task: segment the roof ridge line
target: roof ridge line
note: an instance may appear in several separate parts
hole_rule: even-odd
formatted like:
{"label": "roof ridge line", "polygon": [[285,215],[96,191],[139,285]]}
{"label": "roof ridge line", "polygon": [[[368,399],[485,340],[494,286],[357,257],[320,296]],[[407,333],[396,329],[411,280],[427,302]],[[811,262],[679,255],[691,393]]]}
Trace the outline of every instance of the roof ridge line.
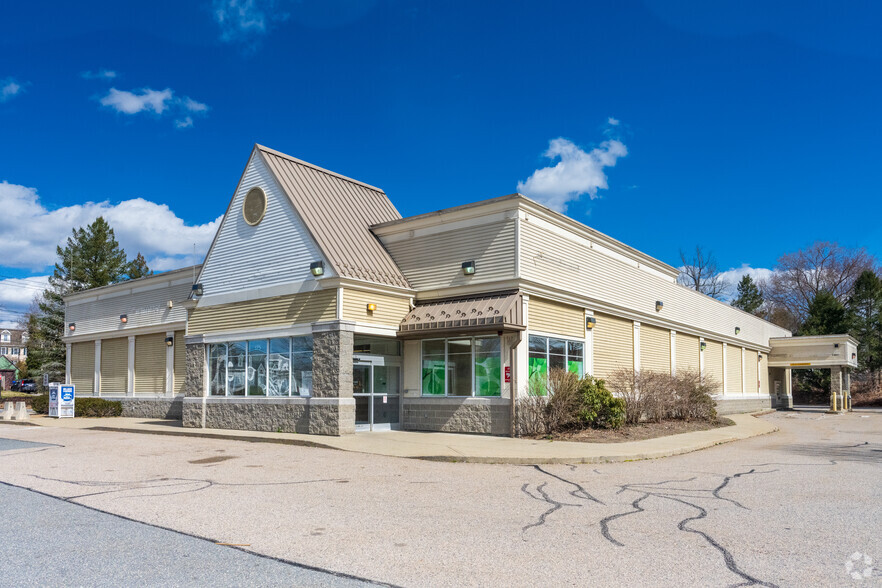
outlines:
{"label": "roof ridge line", "polygon": [[385,195],[384,190],[366,183],[338,173],[289,155],[255,142],[255,147],[262,151],[294,162],[309,167],[318,171],[352,183],[360,185],[374,191],[379,192]]}

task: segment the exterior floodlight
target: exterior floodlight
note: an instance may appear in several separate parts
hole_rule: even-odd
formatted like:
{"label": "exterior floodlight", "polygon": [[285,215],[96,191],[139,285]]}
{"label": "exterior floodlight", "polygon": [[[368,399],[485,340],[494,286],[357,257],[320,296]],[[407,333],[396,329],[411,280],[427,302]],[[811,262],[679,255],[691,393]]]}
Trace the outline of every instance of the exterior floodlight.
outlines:
{"label": "exterior floodlight", "polygon": [[663,302],[661,301],[656,301],[655,306],[655,308],[657,312],[662,310],[663,306]]}
{"label": "exterior floodlight", "polygon": [[852,353],[851,355],[851,359],[854,360],[856,359],[856,353]]}
{"label": "exterior floodlight", "polygon": [[75,323],[71,322],[73,323],[69,323],[68,328],[71,333],[75,331],[76,327]]}
{"label": "exterior floodlight", "polygon": [[593,317],[586,317],[586,329],[590,330],[594,328],[596,324],[596,319]]}
{"label": "exterior floodlight", "polygon": [[128,318],[126,314],[121,314],[119,318],[120,318],[120,322],[124,324],[128,322]]}
{"label": "exterior floodlight", "polygon": [[740,332],[741,331],[740,327],[735,326],[735,333],[737,336]]}
{"label": "exterior floodlight", "polygon": [[367,310],[368,312],[372,312],[376,311],[377,307],[378,306],[374,303],[368,303],[367,306]]}
{"label": "exterior floodlight", "polygon": [[170,336],[165,338],[165,342],[168,347],[172,347],[174,343],[174,337],[172,336]]}
{"label": "exterior floodlight", "polygon": [[462,263],[462,271],[464,275],[474,275],[476,271],[475,261],[466,261]]}
{"label": "exterior floodlight", "polygon": [[323,261],[318,261],[310,263],[310,270],[313,276],[318,277],[322,276],[324,273],[324,265]]}
{"label": "exterior floodlight", "polygon": [[706,350],[706,346],[707,346],[706,342],[701,342],[700,345],[700,350],[702,351]]}
{"label": "exterior floodlight", "polygon": [[760,353],[758,353],[758,361],[762,361],[762,354]]}
{"label": "exterior floodlight", "polygon": [[191,290],[194,296],[201,297],[203,294],[203,287],[201,283],[197,283],[192,285],[192,286]]}

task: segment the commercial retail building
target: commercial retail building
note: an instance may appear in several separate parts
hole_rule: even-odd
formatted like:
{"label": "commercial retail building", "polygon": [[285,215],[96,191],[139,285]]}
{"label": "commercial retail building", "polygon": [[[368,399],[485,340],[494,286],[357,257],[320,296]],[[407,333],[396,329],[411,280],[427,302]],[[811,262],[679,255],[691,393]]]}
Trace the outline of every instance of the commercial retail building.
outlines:
{"label": "commercial retail building", "polygon": [[[717,401],[720,412],[743,412],[790,404],[790,370],[796,363],[774,348],[792,337],[789,331],[677,284],[678,270],[517,193],[403,219],[383,191],[256,144],[203,265],[69,295],[66,300],[67,377],[79,394],[121,399],[128,415],[182,418],[184,426],[297,432],[339,435],[367,427],[505,434],[512,432],[512,398],[528,394],[528,385],[556,366],[605,378],[619,368],[671,372],[694,370],[720,384]],[[856,365],[854,339],[817,340],[811,361],[838,347],[839,407],[848,390],[848,368]]]}

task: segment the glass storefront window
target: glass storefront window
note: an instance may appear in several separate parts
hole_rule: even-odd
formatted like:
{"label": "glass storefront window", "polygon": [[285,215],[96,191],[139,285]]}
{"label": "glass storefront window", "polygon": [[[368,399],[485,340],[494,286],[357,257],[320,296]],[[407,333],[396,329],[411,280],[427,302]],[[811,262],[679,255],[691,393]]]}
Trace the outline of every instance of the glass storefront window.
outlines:
{"label": "glass storefront window", "polygon": [[584,343],[580,341],[574,341],[533,335],[529,335],[528,365],[530,388],[532,393],[542,395],[546,394],[546,386],[549,369],[566,369],[581,378],[584,374]]}
{"label": "glass storefront window", "polygon": [[422,340],[422,394],[430,396],[501,396],[501,346],[499,337],[471,337],[469,338]]}
{"label": "glass storefront window", "polygon": [[307,396],[311,394],[312,382],[313,340],[310,336],[263,339],[209,345],[209,393],[213,396],[265,396],[282,397],[296,395]]}

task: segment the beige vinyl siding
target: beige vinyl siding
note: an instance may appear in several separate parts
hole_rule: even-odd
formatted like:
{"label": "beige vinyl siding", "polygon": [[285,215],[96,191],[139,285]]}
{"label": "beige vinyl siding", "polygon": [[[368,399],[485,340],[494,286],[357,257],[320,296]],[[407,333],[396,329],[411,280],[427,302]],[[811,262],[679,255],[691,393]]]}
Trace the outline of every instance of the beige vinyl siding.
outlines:
{"label": "beige vinyl siding", "polygon": [[91,396],[94,392],[95,347],[94,341],[74,343],[71,346],[71,382],[75,387],[76,394],[82,396]]}
{"label": "beige vinyl siding", "polygon": [[166,368],[166,355],[165,332],[156,334],[142,335],[135,337],[135,380],[134,391],[136,395],[157,395],[165,393]]}
{"label": "beige vinyl siding", "polygon": [[745,369],[746,391],[747,394],[758,394],[757,377],[757,352],[752,350],[745,349]]}
{"label": "beige vinyl siding", "polygon": [[543,299],[531,297],[528,302],[528,330],[561,335],[573,338],[584,339],[585,335],[585,314],[583,309],[565,304]]}
{"label": "beige vinyl siding", "polygon": [[[402,239],[393,234],[381,238],[386,248],[414,288],[422,290],[465,285],[515,278],[516,257],[515,220],[509,219],[501,222],[494,222]],[[465,261],[475,261],[476,273],[471,276],[462,275],[461,263]]]}
{"label": "beige vinyl siding", "polygon": [[699,337],[681,333],[676,333],[676,369],[678,373],[689,371],[699,372],[700,367],[700,346]]}
{"label": "beige vinyl siding", "polygon": [[629,320],[602,314],[595,314],[596,324],[593,330],[594,376],[600,378],[607,378],[615,371],[619,369],[633,370],[633,322]]}
{"label": "beige vinyl siding", "polygon": [[176,331],[174,334],[174,365],[173,369],[174,377],[174,382],[173,389],[175,395],[182,394],[186,375],[186,356],[185,331]]}
{"label": "beige vinyl siding", "polygon": [[670,334],[669,330],[646,324],[641,324],[639,329],[640,335],[640,366],[642,371],[651,371],[670,374],[671,369],[671,355]]}
{"label": "beige vinyl siding", "polygon": [[[173,272],[168,281],[155,284],[153,278],[145,278],[149,283],[145,286],[140,279],[132,282],[140,286],[118,289],[122,286],[115,286],[111,292],[103,292],[100,288],[90,297],[69,302],[65,307],[65,324],[76,323],[76,336],[89,335],[95,333],[113,333],[123,328],[130,329],[145,327],[155,327],[162,324],[183,323],[187,320],[187,310],[182,304],[188,297],[191,291],[192,277],[188,272]],[[127,322],[124,327],[118,317],[123,314],[127,314]],[[174,305],[168,309],[169,300]]]}
{"label": "beige vinyl siding", "polygon": [[706,340],[706,348],[704,352],[705,377],[708,382],[712,381],[719,386],[715,393],[722,393],[723,373],[723,347],[721,342]]}
{"label": "beige vinyl siding", "polygon": [[626,308],[640,315],[654,315],[656,300],[664,301],[663,314],[666,320],[689,326],[697,331],[732,337],[737,326],[741,328],[740,338],[760,346],[767,345],[770,337],[789,336],[788,331],[728,306],[724,303],[674,283],[674,279],[666,279],[604,253],[600,244],[591,240],[587,234],[578,234],[567,228],[551,229],[542,219],[521,221],[519,239],[521,254],[520,277],[607,304]]}
{"label": "beige vinyl siding", "polygon": [[731,394],[738,395],[742,394],[742,365],[741,348],[737,346],[727,345],[726,383],[727,394]]}
{"label": "beige vinyl siding", "polygon": [[[350,289],[343,289],[342,319],[397,327],[405,317],[410,309],[409,298]],[[373,313],[368,311],[366,306],[370,303],[376,304],[377,308]]]}
{"label": "beige vinyl siding", "polygon": [[128,371],[128,338],[105,339],[101,341],[100,392],[101,396],[115,396],[126,395],[127,391]]}
{"label": "beige vinyl siding", "polygon": [[768,361],[768,355],[765,355],[763,359],[758,362],[759,377],[761,386],[760,394],[765,395],[770,395],[771,393],[769,378]]}
{"label": "beige vinyl siding", "polygon": [[336,289],[332,289],[268,298],[204,307],[194,309],[188,324],[188,335],[256,328],[289,326],[297,324],[306,324],[323,320],[334,320],[336,316]]}

